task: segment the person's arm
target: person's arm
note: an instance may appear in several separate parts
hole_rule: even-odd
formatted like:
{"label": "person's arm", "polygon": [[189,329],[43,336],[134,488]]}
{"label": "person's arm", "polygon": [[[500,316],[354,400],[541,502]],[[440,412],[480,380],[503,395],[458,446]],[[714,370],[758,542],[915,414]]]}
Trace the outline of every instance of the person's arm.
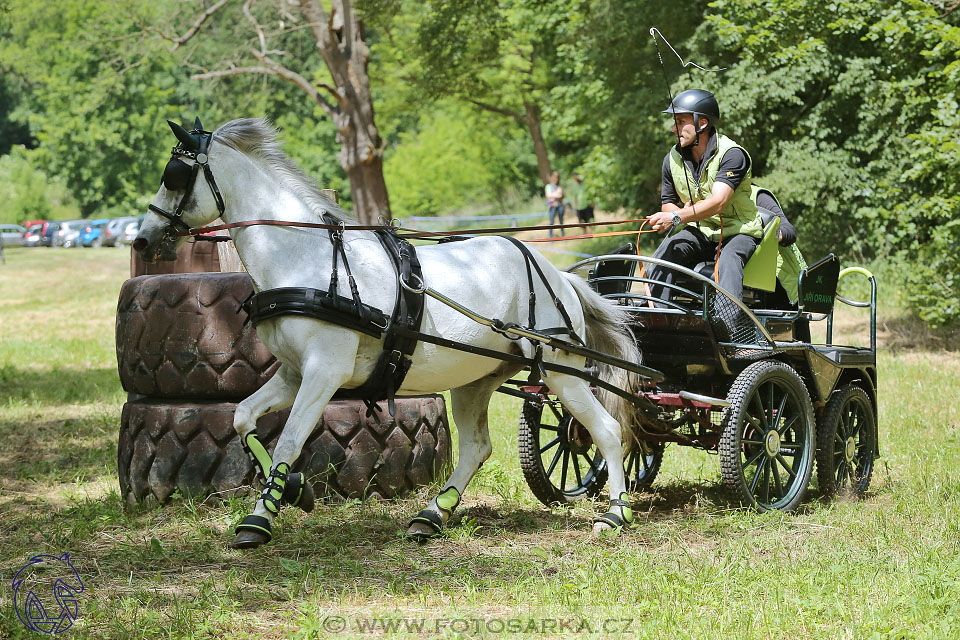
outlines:
{"label": "person's arm", "polygon": [[759,191],[757,198],[757,206],[770,212],[780,218],[780,227],[779,244],[782,246],[788,246],[796,242],[797,234],[795,227],[790,223],[775,197],[765,191]]}
{"label": "person's arm", "polygon": [[673,203],[663,203],[661,211],[649,217],[650,226],[655,230],[663,233],[673,228],[673,216],[678,214],[681,223],[689,223],[705,219],[721,212],[734,194],[735,190],[746,176],[750,166],[749,159],[740,149],[730,149],[723,157],[712,189],[711,196],[695,204],[691,203],[682,207]]}

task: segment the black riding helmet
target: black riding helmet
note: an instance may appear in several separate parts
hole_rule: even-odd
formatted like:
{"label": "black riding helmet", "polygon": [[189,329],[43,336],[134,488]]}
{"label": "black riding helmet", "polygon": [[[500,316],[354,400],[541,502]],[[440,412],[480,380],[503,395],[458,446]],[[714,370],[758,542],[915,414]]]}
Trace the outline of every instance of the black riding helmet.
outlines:
{"label": "black riding helmet", "polygon": [[[718,103],[714,95],[706,90],[698,89],[689,89],[678,94],[667,108],[662,113],[671,114],[688,113],[693,114],[695,127],[698,126],[700,118],[705,118],[709,121],[707,127],[715,125],[720,116]],[[705,128],[696,130],[698,135],[707,129]]]}

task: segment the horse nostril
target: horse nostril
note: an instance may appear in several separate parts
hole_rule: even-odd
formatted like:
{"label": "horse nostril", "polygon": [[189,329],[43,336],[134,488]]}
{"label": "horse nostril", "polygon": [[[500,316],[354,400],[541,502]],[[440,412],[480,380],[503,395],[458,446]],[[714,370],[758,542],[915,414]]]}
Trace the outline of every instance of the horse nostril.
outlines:
{"label": "horse nostril", "polygon": [[142,237],[138,237],[133,241],[132,248],[136,251],[141,252],[146,249],[149,243],[147,239]]}

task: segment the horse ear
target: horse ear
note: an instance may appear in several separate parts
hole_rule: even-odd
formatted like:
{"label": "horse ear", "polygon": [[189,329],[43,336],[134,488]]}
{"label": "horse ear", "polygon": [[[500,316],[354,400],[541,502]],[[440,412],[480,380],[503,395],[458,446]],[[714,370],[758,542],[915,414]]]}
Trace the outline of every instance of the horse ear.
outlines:
{"label": "horse ear", "polygon": [[192,151],[197,150],[198,146],[197,141],[181,126],[174,122],[167,120],[168,124],[179,141],[186,149]]}
{"label": "horse ear", "polygon": [[198,116],[197,118],[196,116],[194,126],[194,130],[199,131],[203,131],[203,126]]}

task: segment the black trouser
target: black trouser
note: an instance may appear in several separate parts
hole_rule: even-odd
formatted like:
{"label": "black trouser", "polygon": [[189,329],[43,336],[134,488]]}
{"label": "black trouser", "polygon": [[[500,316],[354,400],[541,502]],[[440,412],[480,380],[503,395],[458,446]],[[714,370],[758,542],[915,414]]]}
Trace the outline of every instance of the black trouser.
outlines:
{"label": "black trouser", "polygon": [[[655,253],[653,257],[691,268],[701,262],[714,260],[716,253],[717,243],[710,241],[697,228],[688,226],[674,235],[665,238]],[[760,239],[745,235],[738,234],[724,239],[719,260],[719,285],[732,295],[736,300],[741,300],[743,289],[743,276],[744,266],[759,245]],[[675,271],[653,265],[649,272],[650,279],[672,283],[677,275]],[[652,286],[651,291],[653,296],[667,300],[668,287]]]}

